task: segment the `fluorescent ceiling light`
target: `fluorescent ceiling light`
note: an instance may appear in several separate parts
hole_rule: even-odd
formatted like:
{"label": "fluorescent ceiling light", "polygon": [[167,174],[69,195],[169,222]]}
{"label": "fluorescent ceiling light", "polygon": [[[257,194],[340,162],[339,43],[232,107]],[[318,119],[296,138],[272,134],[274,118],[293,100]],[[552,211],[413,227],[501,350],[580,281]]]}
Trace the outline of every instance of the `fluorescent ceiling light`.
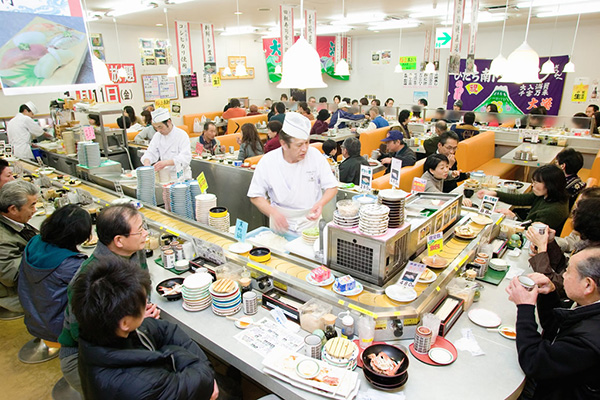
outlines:
{"label": "fluorescent ceiling light", "polygon": [[[581,3],[585,2],[585,0],[533,0],[532,7],[538,7],[556,5],[566,4]],[[528,9],[532,3],[529,1],[524,2],[520,2],[516,4],[516,7],[522,9]]]}
{"label": "fluorescent ceiling light", "polygon": [[[504,14],[495,14],[485,11],[480,11],[478,17],[478,23],[495,22],[502,21],[506,18]],[[471,24],[471,18],[470,11],[468,14],[466,11],[464,18],[464,24]],[[452,25],[452,21],[447,19],[443,15],[441,25],[447,26]]]}
{"label": "fluorescent ceiling light", "polygon": [[156,3],[151,2],[151,3],[142,4],[138,3],[126,3],[128,4],[110,11],[109,11],[104,14],[108,17],[117,17],[133,13],[145,11],[159,7]]}
{"label": "fluorescent ceiling light", "polygon": [[561,16],[583,14],[600,12],[600,3],[596,2],[597,3],[586,3],[571,5],[563,6],[559,6],[558,9],[549,10],[537,13],[536,16],[540,18],[552,17]]}
{"label": "fluorescent ceiling light", "polygon": [[350,31],[352,28],[349,26],[341,26],[321,25],[317,25],[317,35],[322,35],[338,33],[344,33]]}
{"label": "fluorescent ceiling light", "polygon": [[191,2],[196,0],[165,0],[165,4],[181,4]]}
{"label": "fluorescent ceiling light", "polygon": [[419,21],[408,19],[403,20],[390,20],[378,23],[374,23],[370,25],[367,29],[372,31],[379,30],[397,29],[406,28],[412,28],[417,27],[421,24]]}
{"label": "fluorescent ceiling light", "polygon": [[256,27],[250,26],[242,26],[238,27],[229,27],[224,30],[220,35],[225,36],[232,36],[237,35],[250,34],[254,33],[257,29]]}
{"label": "fluorescent ceiling light", "polygon": [[[416,18],[414,19],[423,18],[429,18],[442,16],[445,17],[446,15],[446,9],[443,7],[439,7],[434,9],[430,7],[425,7],[423,8],[419,8],[413,9],[409,16],[411,18]],[[449,10],[450,14],[453,10]]]}
{"label": "fluorescent ceiling light", "polygon": [[345,18],[341,15],[339,16],[333,17],[330,23],[334,25],[365,24],[375,22],[382,21],[386,18],[386,14],[373,12],[374,13],[360,13],[348,14]]}

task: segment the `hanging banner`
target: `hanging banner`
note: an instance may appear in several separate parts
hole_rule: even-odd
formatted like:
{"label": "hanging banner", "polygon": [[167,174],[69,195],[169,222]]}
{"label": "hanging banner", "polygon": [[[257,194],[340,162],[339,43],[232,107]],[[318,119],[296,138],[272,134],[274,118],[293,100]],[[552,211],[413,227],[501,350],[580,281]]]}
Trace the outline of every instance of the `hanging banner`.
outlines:
{"label": "hanging banner", "polygon": [[280,5],[280,24],[281,50],[283,55],[293,44],[294,42],[294,34],[293,7],[286,5]]}
{"label": "hanging banner", "polygon": [[307,42],[316,49],[317,44],[316,27],[316,10],[305,10],[305,25],[306,23],[305,35]]}
{"label": "hanging banner", "polygon": [[472,5],[471,10],[471,19],[469,41],[468,54],[467,59],[466,68],[465,72],[470,73],[474,72],[475,49],[478,26],[479,0],[471,0]]}
{"label": "hanging banner", "polygon": [[215,47],[214,36],[214,30],[212,24],[201,24],[203,43],[203,54],[205,63],[216,63]]}
{"label": "hanging banner", "polygon": [[178,55],[179,75],[190,75],[193,71],[191,47],[191,40],[189,22],[175,21],[176,31],[176,39]]}
{"label": "hanging banner", "polygon": [[335,51],[334,62],[337,66],[338,62],[342,59],[342,42],[341,35],[337,34],[335,38]]}
{"label": "hanging banner", "polygon": [[[339,76],[334,74],[335,36],[317,36],[317,47],[316,49],[321,61],[321,68],[322,72],[338,80],[349,80],[349,76]],[[275,71],[276,66],[281,63],[282,53],[281,38],[263,38],[263,49],[265,56],[269,79],[272,83],[281,81],[281,74],[276,74]],[[345,55],[342,50],[342,57],[348,58],[347,49],[342,49],[347,51]]]}
{"label": "hanging banner", "polygon": [[462,31],[464,16],[465,0],[454,0],[452,35],[449,62],[449,73],[460,73],[460,56],[462,36]]}
{"label": "hanging banner", "polygon": [[431,35],[431,31],[427,30],[426,29],[425,36],[424,50],[423,57],[423,62],[422,60],[420,71],[424,71],[426,65],[429,60],[430,53]]}
{"label": "hanging banner", "polygon": [[5,0],[0,2],[0,19],[3,23],[0,33],[0,66],[1,72],[0,81],[4,94],[9,95],[44,93],[62,93],[69,90],[83,90],[96,88],[92,66],[90,46],[80,0],[61,1],[51,0]]}
{"label": "hanging banner", "polygon": [[349,37],[347,37],[346,40],[346,60],[348,63],[351,70],[352,64],[352,39]]}
{"label": "hanging banner", "polygon": [[[454,102],[460,99],[463,103],[463,110],[479,112],[486,112],[486,106],[491,103],[496,104],[500,113],[517,114],[528,114],[531,109],[541,106],[545,107],[549,115],[558,115],[563,93],[565,75],[561,72],[568,61],[568,56],[552,56],[552,60],[556,66],[554,74],[542,75],[542,82],[534,84],[498,83],[495,76],[491,75],[489,71],[491,60],[479,59],[474,60],[477,72],[471,73],[461,72],[457,74],[449,74],[448,81],[448,94],[447,105],[448,109],[452,109]],[[460,68],[463,72],[467,62],[463,58],[460,62]],[[540,57],[540,67],[549,58]]]}

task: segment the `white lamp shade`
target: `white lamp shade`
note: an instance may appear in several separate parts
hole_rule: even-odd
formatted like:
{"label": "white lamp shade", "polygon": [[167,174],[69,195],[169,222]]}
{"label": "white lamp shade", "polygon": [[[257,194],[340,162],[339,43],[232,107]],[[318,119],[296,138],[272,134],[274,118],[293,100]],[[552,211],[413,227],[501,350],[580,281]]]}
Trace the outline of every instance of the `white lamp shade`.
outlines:
{"label": "white lamp shade", "polygon": [[168,67],[167,76],[170,77],[177,77],[178,75],[177,69],[172,65]]}
{"label": "white lamp shade", "polygon": [[235,72],[235,76],[247,76],[247,70],[244,64],[237,64],[236,67]]}
{"label": "white lamp shade", "polygon": [[555,66],[553,62],[549,59],[543,64],[542,65],[541,72],[539,73],[544,74],[553,74],[555,71]]}
{"label": "white lamp shade", "polygon": [[345,59],[341,59],[335,67],[334,72],[335,75],[342,76],[346,76],[350,75],[349,66]]}
{"label": "white lamp shade", "polygon": [[274,71],[275,74],[281,74],[282,72],[282,68],[280,64],[277,64]]}
{"label": "white lamp shade", "polygon": [[489,73],[496,76],[502,76],[504,73],[506,69],[508,61],[507,60],[502,54],[500,54],[495,58],[493,59],[490,68]]}
{"label": "white lamp shade", "polygon": [[122,67],[117,70],[117,76],[120,78],[127,78],[127,72],[124,67]]}
{"label": "white lamp shade", "polygon": [[425,73],[435,73],[435,66],[432,62],[428,62],[425,68]]}
{"label": "white lamp shade", "polygon": [[109,72],[105,63],[95,56],[92,56],[92,64],[95,80],[97,85],[111,85],[114,83],[110,78]]}
{"label": "white lamp shade", "polygon": [[317,52],[306,40],[302,35],[288,50],[283,56],[282,67],[283,72],[281,82],[277,87],[282,89],[287,88],[296,88],[300,89],[313,88],[322,88],[327,87],[322,78],[320,57]]}
{"label": "white lamp shade", "polygon": [[394,71],[396,73],[402,73],[403,70],[401,65],[399,64],[397,64]]}
{"label": "white lamp shade", "polygon": [[228,66],[224,68],[223,73],[224,76],[231,76],[232,74],[232,72],[229,66]]}
{"label": "white lamp shade", "polygon": [[515,83],[537,83],[541,82],[539,75],[539,57],[536,51],[529,46],[527,42],[524,42],[509,55],[505,73],[499,81],[500,82]]}
{"label": "white lamp shade", "polygon": [[571,73],[575,72],[575,66],[573,62],[571,61],[569,61],[565,66],[563,69],[563,72],[566,73]]}

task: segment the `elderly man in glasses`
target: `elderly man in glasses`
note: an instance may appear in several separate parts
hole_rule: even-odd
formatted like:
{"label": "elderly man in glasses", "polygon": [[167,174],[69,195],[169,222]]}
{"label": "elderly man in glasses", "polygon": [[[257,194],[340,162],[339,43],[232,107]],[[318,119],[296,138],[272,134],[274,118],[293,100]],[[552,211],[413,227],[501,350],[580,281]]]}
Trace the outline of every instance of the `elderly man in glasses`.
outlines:
{"label": "elderly man in glasses", "polygon": [[[114,205],[103,209],[98,217],[96,225],[98,240],[97,246],[93,253],[83,264],[68,288],[68,305],[66,310],[63,330],[59,338],[61,346],[59,357],[63,374],[68,383],[75,389],[82,393],[81,383],[78,372],[78,347],[79,329],[78,324],[72,312],[72,284],[76,277],[84,273],[93,265],[99,264],[112,258],[119,258],[143,269],[147,268],[144,250],[146,239],[149,233],[141,213],[130,205]],[[159,318],[160,311],[153,303],[148,303],[146,308],[145,317]]]}

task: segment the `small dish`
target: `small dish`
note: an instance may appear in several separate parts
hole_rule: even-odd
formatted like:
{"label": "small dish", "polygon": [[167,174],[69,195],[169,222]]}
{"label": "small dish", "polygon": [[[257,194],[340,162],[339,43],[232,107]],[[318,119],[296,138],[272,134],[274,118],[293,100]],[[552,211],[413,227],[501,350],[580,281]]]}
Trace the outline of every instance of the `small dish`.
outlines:
{"label": "small dish", "polygon": [[500,326],[498,329],[498,333],[502,336],[510,340],[516,340],[516,332],[515,328],[507,326]]}
{"label": "small dish", "polygon": [[428,353],[429,358],[437,364],[446,365],[450,364],[454,361],[454,357],[452,353],[448,350],[444,348],[439,347],[435,347],[430,349]]}
{"label": "small dish", "polygon": [[432,271],[428,269],[425,269],[425,270],[421,275],[418,281],[418,283],[429,283],[434,282],[437,278],[437,274],[436,274]]}
{"label": "small dish", "polygon": [[252,325],[254,321],[252,317],[250,316],[243,316],[234,322],[234,324],[237,328],[241,329],[245,329]]}
{"label": "small dish", "polygon": [[508,269],[508,262],[504,260],[495,258],[497,259],[491,259],[488,264],[490,268],[496,271],[504,271]]}
{"label": "small dish", "polygon": [[475,214],[471,219],[473,222],[479,225],[487,225],[493,222],[493,220],[488,216],[480,214]]}
{"label": "small dish", "polygon": [[309,273],[306,277],[305,280],[311,284],[317,286],[323,287],[331,284],[335,281],[335,277],[333,274],[327,279],[320,282],[317,281],[312,278]]}
{"label": "small dish", "polygon": [[347,291],[343,291],[343,292],[338,289],[335,284],[333,285],[332,290],[336,293],[345,296],[354,296],[360,294],[363,290],[364,289],[362,284],[361,283],[357,281],[354,289]]}
{"label": "small dish", "polygon": [[229,251],[237,254],[243,254],[248,252],[253,249],[252,248],[252,244],[245,242],[244,243],[240,242],[236,242],[236,243],[231,244],[228,248]]}
{"label": "small dish", "polygon": [[501,318],[495,313],[491,311],[485,309],[477,308],[469,311],[468,316],[471,321],[477,325],[486,328],[495,328],[501,325]]}
{"label": "small dish", "polygon": [[296,372],[299,377],[306,379],[311,379],[315,377],[319,374],[321,368],[319,363],[312,359],[305,359],[301,361],[296,365]]}
{"label": "small dish", "polygon": [[181,291],[183,288],[183,278],[170,278],[159,283],[156,287],[156,292],[162,297],[163,297],[169,301],[175,301],[181,299],[182,295]]}

